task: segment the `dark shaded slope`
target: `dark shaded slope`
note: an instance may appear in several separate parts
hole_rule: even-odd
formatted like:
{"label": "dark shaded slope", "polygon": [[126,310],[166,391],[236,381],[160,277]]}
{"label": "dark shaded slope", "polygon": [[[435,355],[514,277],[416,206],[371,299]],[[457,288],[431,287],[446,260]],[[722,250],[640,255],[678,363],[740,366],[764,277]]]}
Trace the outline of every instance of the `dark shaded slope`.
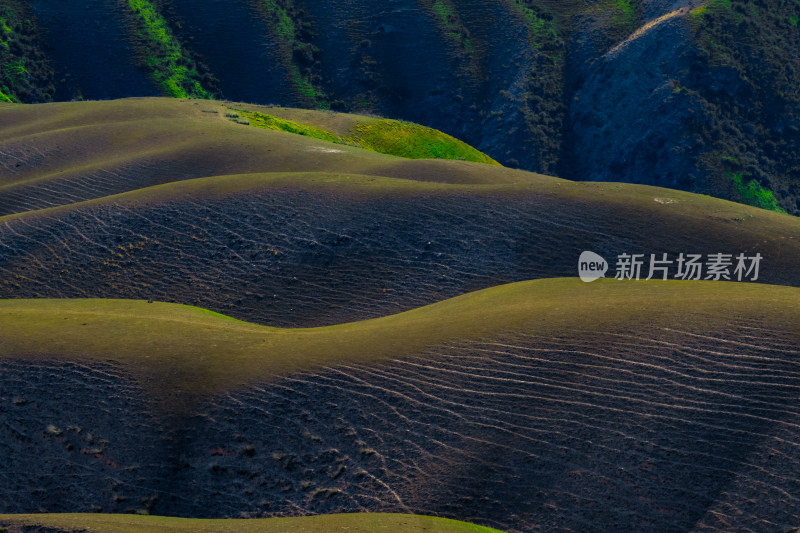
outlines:
{"label": "dark shaded slope", "polygon": [[55,72],[55,100],[90,99],[106,99],[130,96],[158,96],[160,92],[144,71],[136,67],[137,62],[131,42],[125,8],[122,3],[115,0],[67,0],[56,2],[45,0],[30,0],[30,5],[44,36],[48,54],[51,58]]}
{"label": "dark shaded slope", "polygon": [[[377,6],[373,3],[308,2],[305,6],[317,29],[312,41],[320,50],[320,65],[323,87],[331,100],[337,100],[348,109],[365,108],[386,115],[422,123],[461,138],[515,166],[543,169],[538,149],[518,150],[509,147],[527,145],[529,132],[525,124],[523,94],[527,89],[526,79],[532,65],[531,53],[525,40],[517,38],[527,30],[504,3],[455,2],[454,7],[462,27],[448,28],[427,2],[410,1]],[[459,30],[462,36],[455,43],[451,35]]]}
{"label": "dark shaded slope", "polygon": [[699,125],[702,106],[690,100],[680,89],[680,82],[674,78],[676,66],[697,63],[696,53],[684,45],[690,37],[690,30],[685,18],[687,12],[658,24],[641,36],[608,53],[597,61],[577,91],[570,113],[571,132],[565,153],[580,153],[580,157],[564,158],[564,175],[578,176],[586,180],[644,183],[695,191],[704,178],[697,167],[697,161],[702,149],[700,136],[686,137],[690,135],[690,124]]}
{"label": "dark shaded slope", "polygon": [[[446,106],[443,110],[446,116],[452,109],[452,95],[436,89],[448,81],[452,72],[452,64],[448,56],[445,42],[432,23],[429,15],[420,10],[417,0],[402,0],[393,3],[377,4],[363,0],[353,5],[339,5],[335,2],[309,2],[310,13],[322,28],[340,23],[350,31],[346,36],[349,50],[345,57],[353,61],[353,52],[379,58],[373,66],[378,79],[377,96],[380,102],[379,111],[390,116],[390,112],[396,112],[396,116],[412,120],[411,113],[423,114],[422,110],[432,104]],[[335,33],[324,38],[325,56],[338,55],[339,47],[335,44],[344,35]],[[345,77],[350,77],[350,71],[338,69],[333,64],[329,76],[333,77],[336,85],[347,84]],[[333,95],[339,91],[328,91]]]}
{"label": "dark shaded slope", "polygon": [[309,326],[361,319],[413,308],[477,289],[527,279],[576,275],[578,257],[583,250],[594,250],[610,261],[612,277],[618,253],[668,254],[673,261],[681,253],[762,253],[761,282],[798,285],[796,266],[800,253],[800,226],[790,217],[687,194],[666,198],[663,190],[632,186],[603,186],[554,181],[533,186],[461,186],[328,174],[278,176],[260,175],[210,178],[76,206],[0,219],[0,298],[81,297],[152,299],[198,305],[256,322],[284,326]]}
{"label": "dark shaded slope", "polygon": [[[574,32],[571,74],[574,91],[567,138],[559,176],[653,184],[704,193],[798,214],[798,140],[800,136],[800,96],[796,91],[799,68],[800,34],[792,23],[800,13],[796,2],[778,1],[765,3],[676,1],[665,10],[647,11],[656,23],[608,50],[591,49],[583,32]],[[674,16],[660,20],[655,17],[671,9]]]}
{"label": "dark shaded slope", "polygon": [[262,19],[254,1],[169,0],[165,13],[169,18],[176,17],[181,24],[180,33],[183,41],[189,44],[193,52],[197,53],[219,81],[218,88],[227,100],[267,104],[300,105],[292,96],[291,80],[286,65],[282,64],[278,44],[268,30],[268,26]]}

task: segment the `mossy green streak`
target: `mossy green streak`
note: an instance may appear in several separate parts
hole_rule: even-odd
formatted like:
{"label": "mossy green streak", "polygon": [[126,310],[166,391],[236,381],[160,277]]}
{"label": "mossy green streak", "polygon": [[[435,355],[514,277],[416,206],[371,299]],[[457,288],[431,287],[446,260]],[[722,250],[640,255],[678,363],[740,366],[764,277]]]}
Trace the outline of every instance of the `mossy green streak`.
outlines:
{"label": "mossy green streak", "polygon": [[191,60],[183,49],[164,18],[158,11],[153,3],[147,0],[127,0],[139,33],[147,45],[147,50],[144,60],[145,65],[165,95],[180,98],[196,98],[209,99],[213,96],[201,84],[198,78],[198,73]]}

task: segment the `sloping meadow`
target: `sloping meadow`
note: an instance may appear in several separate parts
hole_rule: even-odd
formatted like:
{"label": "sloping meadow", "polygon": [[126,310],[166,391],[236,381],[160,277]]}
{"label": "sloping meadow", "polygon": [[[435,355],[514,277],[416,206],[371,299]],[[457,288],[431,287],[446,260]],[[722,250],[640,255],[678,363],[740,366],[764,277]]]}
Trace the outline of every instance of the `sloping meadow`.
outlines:
{"label": "sloping meadow", "polygon": [[[113,102],[2,106],[0,198],[0,455],[8,459],[1,471],[0,513],[101,512],[208,518],[299,516],[318,513],[397,512],[447,517],[510,531],[683,531],[778,530],[799,524],[797,434],[800,225],[795,217],[698,195],[632,184],[572,182],[476,162],[392,156],[392,141],[412,130],[430,144],[447,138],[400,124],[401,135],[369,127],[383,122],[369,117],[208,102],[143,99]],[[679,256],[730,254],[730,280],[675,280]],[[607,260],[606,279],[587,284],[577,279],[579,256],[590,250]],[[644,259],[639,279],[613,280],[619,261],[635,253]],[[733,262],[738,255],[761,260],[738,284]],[[648,273],[651,256],[672,261],[667,281]],[[449,157],[482,156],[452,142]],[[362,133],[366,148],[343,142]]]}

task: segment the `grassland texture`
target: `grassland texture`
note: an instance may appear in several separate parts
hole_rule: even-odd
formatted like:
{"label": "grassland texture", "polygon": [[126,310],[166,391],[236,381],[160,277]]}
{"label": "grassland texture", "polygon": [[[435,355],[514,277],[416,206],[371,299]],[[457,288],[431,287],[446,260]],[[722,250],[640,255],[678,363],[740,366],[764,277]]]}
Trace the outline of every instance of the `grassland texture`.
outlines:
{"label": "grassland texture", "polygon": [[218,177],[180,182],[98,201],[0,218],[0,298],[74,298],[91,297],[148,299],[197,305],[254,322],[282,326],[317,326],[374,317],[414,308],[463,293],[513,281],[575,275],[579,254],[592,249],[608,258],[613,278],[617,253],[668,253],[673,260],[681,253],[761,253],[764,258],[758,282],[797,285],[796,265],[800,256],[800,226],[795,218],[688,194],[667,201],[661,194],[667,191],[647,187],[583,185],[554,180],[534,189],[516,186],[472,186],[439,184],[327,173]]}
{"label": "grassland texture", "polygon": [[[223,392],[180,412],[152,405],[134,370],[153,364],[141,353],[117,357],[112,347],[76,357],[69,356],[69,341],[41,341],[40,354],[2,357],[0,451],[9,459],[3,468],[2,512],[137,512],[202,518],[279,516],[358,511],[408,512],[457,518],[510,531],[681,531],[782,530],[800,521],[797,439],[800,416],[797,406],[798,344],[797,288],[716,284],[583,284],[575,280],[548,280],[493,290],[417,312],[445,314],[458,325],[450,337],[405,351],[402,341],[378,360],[339,360]],[[347,359],[347,345],[327,341],[329,351]],[[164,373],[161,382],[182,386],[177,374]],[[18,320],[6,303],[2,323]],[[347,326],[350,341],[364,331]],[[191,356],[183,357],[184,370],[195,367]],[[317,334],[337,336],[337,327]],[[415,330],[400,326],[399,336]]]}
{"label": "grassland texture", "polygon": [[129,515],[61,514],[10,515],[0,516],[0,524],[10,525],[10,533],[15,533],[16,529],[40,531],[45,530],[50,533],[74,532],[78,530],[90,533],[159,533],[164,531],[202,533],[392,533],[416,533],[423,530],[432,533],[503,533],[496,530],[462,522],[433,517],[416,516],[396,513],[350,513],[338,515],[263,519],[232,519],[210,520]]}
{"label": "grassland texture", "polygon": [[[356,173],[430,181],[465,183],[528,182],[536,179],[532,174],[502,168],[439,160],[407,160],[308,137],[241,125],[234,120],[245,120],[225,105],[214,102],[191,102],[163,99],[134,99],[108,102],[50,104],[39,106],[5,106],[0,112],[0,214],[7,214],[71,203],[173,181],[217,175],[256,172],[315,171]],[[381,135],[373,125],[378,121],[365,117],[293,110],[267,109],[251,106],[249,110],[265,111],[286,121],[333,132],[335,138],[353,137],[355,142],[390,151],[397,140],[390,131]],[[452,155],[487,159],[482,154],[443,134],[415,126],[425,134],[419,137],[423,148],[434,146],[441,156]],[[423,153],[404,139],[399,147],[417,157],[438,155],[434,153]],[[370,129],[369,140],[361,143],[361,134],[354,129],[360,125]]]}

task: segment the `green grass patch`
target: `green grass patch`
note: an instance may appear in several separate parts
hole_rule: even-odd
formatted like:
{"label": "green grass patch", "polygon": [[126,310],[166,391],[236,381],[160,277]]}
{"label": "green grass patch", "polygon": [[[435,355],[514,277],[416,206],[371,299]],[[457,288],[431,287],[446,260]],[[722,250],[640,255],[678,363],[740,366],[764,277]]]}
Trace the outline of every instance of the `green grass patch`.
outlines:
{"label": "green grass patch", "polygon": [[386,119],[368,119],[364,121],[357,121],[351,126],[349,135],[340,136],[321,128],[259,112],[232,108],[239,116],[228,116],[235,121],[240,117],[245,118],[251,126],[301,135],[326,141],[354,146],[376,152],[412,159],[440,159],[461,160],[500,165],[493,159],[465,143],[438,130],[409,122]]}
{"label": "green grass patch", "polygon": [[537,49],[542,47],[545,42],[558,40],[559,36],[558,25],[555,17],[549,14],[545,16],[529,6],[525,0],[513,0],[509,3],[524,19],[529,30],[530,36],[530,44],[533,49]]}
{"label": "green grass patch", "polygon": [[274,18],[273,30],[282,40],[292,43],[295,39],[295,28],[294,23],[286,8],[274,0],[264,0],[264,6]]}
{"label": "green grass patch", "polygon": [[732,156],[726,155],[725,155],[721,157],[722,162],[729,163],[729,164],[734,166],[735,167],[741,167],[741,162],[736,158]]}
{"label": "green grass patch", "polygon": [[310,80],[308,76],[303,76],[298,66],[293,64],[291,67],[293,82],[299,94],[310,102],[311,102],[314,107],[321,109],[328,109],[330,105],[325,99],[320,96]]}
{"label": "green grass patch", "polygon": [[6,50],[10,48],[10,45],[8,41],[13,32],[11,28],[9,27],[5,18],[0,18],[0,47],[5,48]]}
{"label": "green grass patch", "polygon": [[633,27],[636,21],[636,9],[633,3],[629,0],[610,0],[610,7],[613,14],[612,19],[614,26],[626,31],[630,31]]}
{"label": "green grass patch", "polygon": [[199,76],[193,61],[188,57],[170,28],[166,20],[158,11],[154,4],[147,0],[128,0],[128,4],[131,10],[140,37],[144,40],[147,48],[143,62],[165,95],[178,98],[191,98],[212,99],[212,94],[202,86],[199,80]]}
{"label": "green grass patch", "polygon": [[441,23],[448,27],[452,27],[452,19],[455,15],[455,9],[452,3],[447,0],[435,0],[432,6],[433,11],[436,13]]}
{"label": "green grass patch", "polygon": [[431,9],[436,17],[439,26],[443,28],[446,37],[460,46],[469,53],[473,52],[472,44],[468,37],[468,32],[461,19],[453,3],[449,0],[435,0],[431,6]]}
{"label": "green grass patch", "polygon": [[764,188],[755,180],[750,180],[745,182],[741,173],[726,173],[726,177],[732,182],[736,193],[739,197],[741,202],[746,204],[764,209],[783,213],[787,212],[778,206],[777,201],[772,191]]}
{"label": "green grass patch", "polygon": [[800,20],[797,15],[792,15],[791,17],[790,15],[789,21],[791,25],[797,27],[798,25],[798,21]]}
{"label": "green grass patch", "polygon": [[336,143],[341,142],[341,138],[327,131],[322,129],[266,114],[241,110],[234,110],[248,120],[250,125],[261,128],[286,132],[310,137]]}
{"label": "green grass patch", "polygon": [[7,63],[2,66],[3,73],[4,77],[9,77],[18,79],[28,74],[28,71],[25,65],[25,58],[20,58],[13,61]]}
{"label": "green grass patch", "polygon": [[438,130],[408,122],[384,119],[371,122],[359,123],[354,126],[354,134],[344,138],[344,142],[381,153],[385,153],[412,159],[431,158],[472,161],[496,165],[500,165],[488,156],[463,142]]}
{"label": "green grass patch", "polygon": [[0,515],[0,523],[18,526],[46,527],[73,530],[85,530],[91,533],[160,533],[166,531],[178,532],[235,533],[371,533],[379,532],[412,533],[423,531],[430,533],[503,533],[498,530],[458,521],[435,517],[392,513],[350,513],[301,517],[256,519],[199,519],[121,514],[58,514]]}
{"label": "green grass patch", "polygon": [[[18,103],[18,100],[12,96],[7,95],[2,91],[4,90],[0,90],[0,102],[13,103]],[[2,89],[8,90],[4,87]]]}
{"label": "green grass patch", "polygon": [[730,11],[732,8],[731,0],[709,0],[708,2],[690,11],[690,20],[695,27],[700,26],[704,21],[706,15],[722,11]]}
{"label": "green grass patch", "polygon": [[10,102],[37,102],[50,100],[54,91],[52,83],[52,70],[40,44],[38,29],[30,15],[27,3],[18,1],[0,1],[0,95],[0,101]]}

